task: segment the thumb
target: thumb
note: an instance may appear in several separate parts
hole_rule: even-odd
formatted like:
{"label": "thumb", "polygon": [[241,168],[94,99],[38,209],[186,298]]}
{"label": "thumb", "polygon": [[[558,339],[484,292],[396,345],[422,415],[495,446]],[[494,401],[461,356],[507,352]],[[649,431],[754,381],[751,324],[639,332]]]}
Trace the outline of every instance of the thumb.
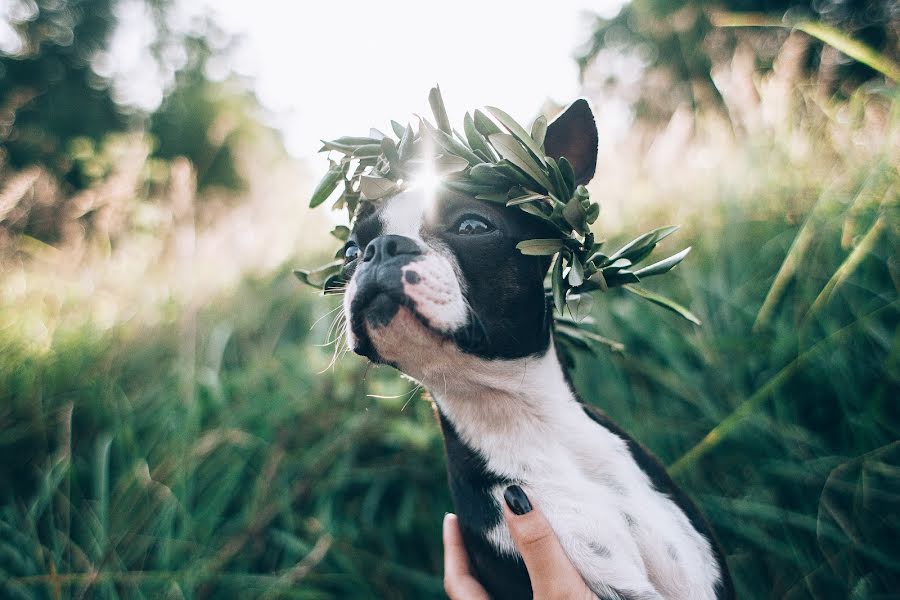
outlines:
{"label": "thumb", "polygon": [[527,567],[535,598],[558,598],[587,597],[579,592],[589,592],[581,577],[565,553],[548,521],[531,503],[521,487],[514,485],[507,488],[504,494],[505,501],[504,514],[513,540]]}

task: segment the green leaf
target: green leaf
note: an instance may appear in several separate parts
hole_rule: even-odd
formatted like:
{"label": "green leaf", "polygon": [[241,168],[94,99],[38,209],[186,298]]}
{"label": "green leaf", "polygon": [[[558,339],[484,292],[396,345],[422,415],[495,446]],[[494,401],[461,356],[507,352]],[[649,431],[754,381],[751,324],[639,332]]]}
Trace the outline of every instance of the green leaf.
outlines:
{"label": "green leaf", "polygon": [[330,232],[333,236],[342,241],[346,242],[349,237],[350,233],[350,229],[346,226],[342,225],[338,225]]}
{"label": "green leaf", "polygon": [[375,140],[376,142],[380,142],[388,136],[376,128],[370,128],[369,132],[369,136]]}
{"label": "green leaf", "polygon": [[332,168],[324,176],[316,187],[310,200],[309,207],[314,208],[323,203],[332,193],[336,188],[338,184],[342,179],[342,171],[338,168]]}
{"label": "green leaf", "polygon": [[691,251],[691,247],[689,247],[665,259],[636,271],[634,273],[637,277],[642,278],[666,273],[680,263],[687,255]]}
{"label": "green leaf", "polygon": [[542,208],[542,205],[538,204],[527,203],[518,205],[519,209],[527,213],[540,218],[546,221],[550,221],[550,217],[548,213]]}
{"label": "green leaf", "polygon": [[394,140],[388,137],[384,137],[381,141],[381,152],[392,167],[399,167],[401,163],[399,152]]}
{"label": "green leaf", "polygon": [[608,269],[612,271],[624,269],[632,265],[632,263],[629,259],[625,258],[620,258],[613,261],[609,264],[604,267],[604,270]]}
{"label": "green leaf", "polygon": [[360,192],[365,199],[370,200],[375,200],[383,198],[397,191],[397,186],[395,182],[387,178],[374,176],[365,175],[360,177]]}
{"label": "green leaf", "polygon": [[415,138],[415,133],[411,124],[408,124],[400,137],[400,141],[398,150],[401,160],[404,161],[412,157]]}
{"label": "green leaf", "polygon": [[487,106],[486,108],[509,132],[532,152],[536,160],[543,166],[543,152],[541,148],[529,134],[509,115],[500,109],[495,107]]}
{"label": "green leaf", "polygon": [[550,255],[554,254],[566,246],[563,239],[532,239],[519,242],[516,247],[522,254],[529,255]]}
{"label": "green leaf", "polygon": [[609,286],[602,271],[598,270],[593,273],[589,279],[589,281],[597,285],[600,290],[604,292],[608,292]]}
{"label": "green leaf", "polygon": [[469,165],[468,161],[464,158],[453,154],[442,154],[435,157],[432,162],[435,174],[441,176],[460,172],[466,169]]}
{"label": "green leaf", "polygon": [[470,165],[480,164],[482,161],[473,152],[451,136],[430,124],[427,120],[422,119],[422,123],[431,139],[447,153],[453,154],[465,159]]}
{"label": "green leaf", "polygon": [[583,267],[577,256],[573,256],[571,267],[567,276],[568,282],[572,287],[580,287],[584,281],[584,274]]}
{"label": "green leaf", "polygon": [[474,113],[474,125],[478,132],[486,138],[489,138],[492,134],[501,133],[500,129],[492,120],[479,110],[476,109]]}
{"label": "green leaf", "polygon": [[489,136],[489,141],[501,157],[507,160],[522,171],[549,192],[553,191],[553,186],[541,167],[523,146],[511,134],[497,133]]}
{"label": "green leaf", "polygon": [[554,192],[557,197],[565,201],[572,197],[572,190],[567,187],[556,161],[551,157],[546,157],[545,161],[549,168],[550,178],[554,186]]}
{"label": "green leaf", "polygon": [[639,283],[640,279],[632,272],[627,270],[622,269],[622,270],[607,272],[603,270],[603,276],[609,288],[610,287],[615,287],[632,283]]}
{"label": "green leaf", "polygon": [[475,196],[490,194],[495,192],[495,187],[478,184],[466,180],[448,179],[441,182],[446,188]]}
{"label": "green leaf", "polygon": [[595,333],[576,326],[567,325],[562,323],[557,323],[554,328],[554,332],[577,339],[582,342],[587,341],[595,343],[606,347],[615,352],[623,352],[626,346],[620,342],[606,338]]}
{"label": "green leaf", "polygon": [[476,199],[505,204],[507,201],[507,193],[503,192],[491,192],[487,193],[482,193],[475,196]]}
{"label": "green leaf", "polygon": [[350,145],[342,144],[332,141],[328,141],[322,140],[323,146],[319,150],[319,152],[332,151],[340,152],[346,155],[351,155],[356,148],[361,146],[359,145]]}
{"label": "green leaf", "polygon": [[592,295],[585,293],[570,293],[566,299],[566,305],[572,318],[577,322],[585,320],[590,314],[593,307],[594,299]]}
{"label": "green leaf", "polygon": [[542,115],[537,117],[532,125],[531,132],[531,137],[537,145],[538,147],[543,148],[544,141],[548,125],[546,117]]}
{"label": "green leaf", "polygon": [[430,90],[428,99],[437,125],[440,130],[449,135],[452,133],[451,125],[449,120],[443,100],[441,95],[439,86],[436,86]]}
{"label": "green leaf", "polygon": [[515,167],[509,160],[502,160],[494,166],[509,179],[515,182],[522,187],[533,187],[533,181],[520,170]]}
{"label": "green leaf", "polygon": [[562,273],[563,267],[563,254],[558,254],[551,273],[551,289],[555,307],[559,315],[563,314],[565,303],[565,295],[566,291]]}
{"label": "green leaf", "polygon": [[483,153],[485,162],[495,162],[496,158],[485,138],[480,134],[476,128],[474,121],[468,112],[464,115],[463,125],[463,129],[469,145],[476,154],[480,156],[478,152]]}
{"label": "green leaf", "polygon": [[344,146],[359,146],[363,145],[376,144],[380,143],[380,138],[376,138],[371,136],[367,137],[360,137],[344,136],[336,139],[330,142],[323,142]]}
{"label": "green leaf", "polygon": [[578,197],[572,196],[563,209],[563,216],[567,223],[576,231],[584,235],[589,232],[587,221],[587,212]]}
{"label": "green leaf", "polygon": [[381,141],[377,143],[360,146],[354,149],[351,156],[355,158],[366,157],[378,157],[381,153]]}
{"label": "green leaf", "polygon": [[549,200],[549,197],[543,194],[532,193],[526,195],[517,197],[509,200],[506,203],[507,206],[515,206],[529,202],[543,200]]}
{"label": "green leaf", "polygon": [[609,261],[614,261],[620,257],[631,258],[650,246],[654,245],[678,229],[678,226],[670,226],[668,227],[662,227],[642,235],[621,247],[609,257]]}
{"label": "green leaf", "polygon": [[504,173],[493,165],[487,164],[479,164],[472,167],[469,171],[469,175],[475,182],[488,185],[508,185],[511,183]]}
{"label": "green leaf", "polygon": [[406,129],[403,125],[396,121],[391,120],[391,126],[393,131],[395,135],[398,139],[402,139],[402,138],[405,133]]}
{"label": "green leaf", "polygon": [[574,170],[571,164],[567,158],[564,156],[559,158],[558,165],[559,169],[567,188],[570,192],[570,194],[574,192],[576,185]]}
{"label": "green leaf", "polygon": [[301,282],[314,287],[321,288],[329,277],[336,273],[340,272],[343,266],[343,260],[336,260],[313,270],[298,269],[294,270],[294,274]]}
{"label": "green leaf", "polygon": [[686,308],[674,301],[664,296],[649,291],[640,287],[632,285],[623,285],[625,290],[666,309],[676,313],[685,319],[697,325],[701,325],[701,321]]}

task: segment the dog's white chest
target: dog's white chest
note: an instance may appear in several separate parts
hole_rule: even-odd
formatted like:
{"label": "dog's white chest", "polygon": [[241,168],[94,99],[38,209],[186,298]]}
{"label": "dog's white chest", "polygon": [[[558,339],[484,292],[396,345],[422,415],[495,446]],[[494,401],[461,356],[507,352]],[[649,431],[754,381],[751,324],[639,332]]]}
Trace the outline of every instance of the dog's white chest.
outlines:
{"label": "dog's white chest", "polygon": [[[709,544],[693,527],[675,503],[653,489],[648,478],[632,459],[625,441],[589,419],[577,405],[572,405],[570,414],[562,411],[553,422],[539,422],[532,430],[485,439],[489,447],[484,448],[489,469],[522,484],[523,489],[548,519],[574,565],[597,594],[614,597],[610,591],[626,592],[632,597],[701,600],[714,597],[713,590],[718,574]],[[516,554],[504,521],[488,533],[489,540],[501,553]],[[503,503],[504,486],[498,486],[491,492],[498,503]]]}

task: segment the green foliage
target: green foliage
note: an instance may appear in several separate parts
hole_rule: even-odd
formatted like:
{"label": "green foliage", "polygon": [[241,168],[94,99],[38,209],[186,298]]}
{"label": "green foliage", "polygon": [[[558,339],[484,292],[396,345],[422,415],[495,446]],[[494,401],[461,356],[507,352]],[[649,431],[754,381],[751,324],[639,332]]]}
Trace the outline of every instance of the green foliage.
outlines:
{"label": "green foliage", "polygon": [[91,57],[105,46],[115,21],[113,0],[84,0],[27,2],[12,0],[24,18],[16,27],[24,45],[22,51],[14,55],[0,54],[0,142],[11,167],[17,168],[36,163],[43,164],[77,188],[86,185],[81,172],[67,161],[66,147],[72,139],[83,136],[98,144],[106,133],[124,131],[128,120],[113,101],[108,82],[95,75],[90,66]]}
{"label": "green foliage", "polygon": [[138,108],[118,104],[113,93],[113,81],[93,70],[92,63],[100,52],[106,51],[116,24],[115,11],[121,0],[86,0],[38,1],[14,0],[16,20],[11,23],[24,44],[21,50],[13,54],[0,53],[0,168],[19,170],[37,164],[60,180],[67,192],[86,189],[98,181],[97,173],[87,168],[71,151],[73,144],[103,146],[109,138],[127,131],[147,131],[157,140],[153,156],[167,161],[183,155],[195,165],[200,191],[212,186],[240,192],[245,186],[235,158],[239,143],[265,128],[260,124],[258,103],[245,82],[233,78],[223,83],[209,81],[204,71],[214,51],[224,55],[226,48],[211,48],[209,39],[228,38],[210,21],[200,35],[186,35],[169,30],[166,19],[171,7],[168,0],[143,0],[155,18],[156,42],[147,51],[148,69],[153,60],[162,65],[163,59],[152,54],[172,53],[177,46],[186,56],[185,64],[179,67],[172,89],[165,89],[163,103],[149,114]]}
{"label": "green foliage", "polygon": [[[739,43],[751,48],[756,65],[764,72],[772,69],[786,29],[799,28],[847,53],[856,61],[823,59],[822,43],[813,43],[801,58],[802,74],[819,77],[828,97],[835,92],[847,97],[860,85],[879,78],[880,74],[896,73],[900,40],[897,36],[895,3],[888,0],[866,1],[825,0],[812,2],[801,0],[691,0],[687,2],[668,0],[632,0],[613,18],[595,18],[592,33],[578,59],[584,75],[595,61],[603,62],[616,53],[630,54],[638,59],[645,70],[645,77],[636,99],[637,115],[649,121],[669,117],[679,105],[686,104],[695,109],[716,109],[729,114],[713,75],[713,67],[727,65]],[[722,25],[778,25],[777,29],[722,29]],[[893,65],[893,70],[877,68],[884,64]]]}

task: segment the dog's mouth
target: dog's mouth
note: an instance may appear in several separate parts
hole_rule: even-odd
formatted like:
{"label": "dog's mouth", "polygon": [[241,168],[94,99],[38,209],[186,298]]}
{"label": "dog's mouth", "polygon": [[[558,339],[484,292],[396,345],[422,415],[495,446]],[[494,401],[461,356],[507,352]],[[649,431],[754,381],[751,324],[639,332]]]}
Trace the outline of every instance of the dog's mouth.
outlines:
{"label": "dog's mouth", "polygon": [[350,310],[350,326],[356,341],[355,352],[376,362],[389,362],[379,354],[373,336],[377,337],[378,330],[389,328],[401,310],[405,310],[421,328],[423,336],[432,338],[436,343],[451,342],[464,352],[473,353],[478,352],[488,342],[485,330],[478,317],[471,313],[467,324],[452,331],[435,327],[428,318],[418,310],[414,301],[404,294],[377,286],[367,286],[367,289],[358,291],[352,302]]}

